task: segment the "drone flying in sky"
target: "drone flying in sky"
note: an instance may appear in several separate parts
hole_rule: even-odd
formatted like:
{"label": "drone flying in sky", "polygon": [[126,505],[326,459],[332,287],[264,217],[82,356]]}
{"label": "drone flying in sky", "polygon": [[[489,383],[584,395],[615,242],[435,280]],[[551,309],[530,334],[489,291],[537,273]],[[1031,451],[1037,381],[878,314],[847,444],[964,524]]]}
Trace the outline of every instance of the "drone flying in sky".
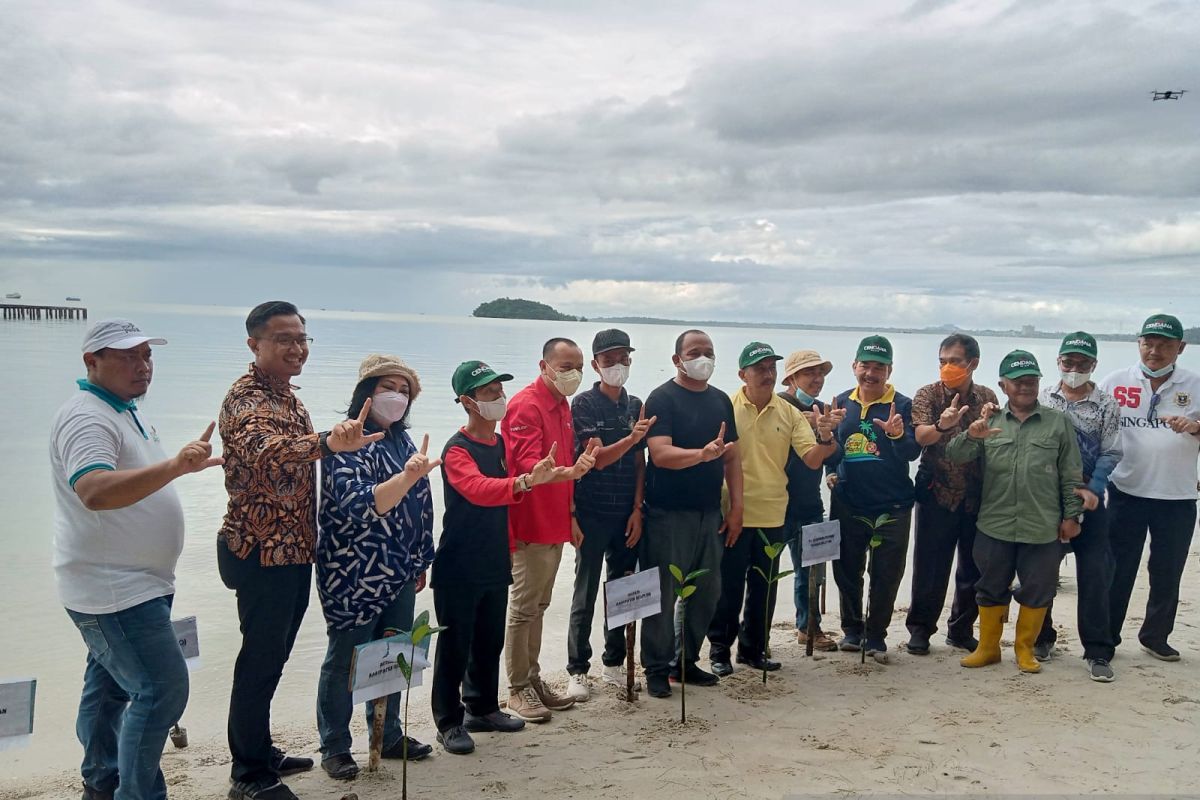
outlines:
{"label": "drone flying in sky", "polygon": [[1151,92],[1152,96],[1152,101],[1165,100],[1178,100],[1187,90],[1180,89],[1182,90],[1173,90],[1161,91],[1155,90]]}

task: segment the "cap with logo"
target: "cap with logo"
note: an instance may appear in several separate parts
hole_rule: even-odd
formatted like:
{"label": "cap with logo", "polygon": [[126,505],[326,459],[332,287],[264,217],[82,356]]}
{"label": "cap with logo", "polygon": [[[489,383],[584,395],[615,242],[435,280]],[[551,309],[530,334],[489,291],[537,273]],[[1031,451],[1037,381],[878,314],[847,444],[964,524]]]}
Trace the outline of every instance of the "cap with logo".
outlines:
{"label": "cap with logo", "polygon": [[1175,339],[1182,339],[1184,334],[1183,327],[1179,319],[1172,315],[1159,313],[1151,316],[1143,323],[1139,336],[1155,335]]}
{"label": "cap with logo", "polygon": [[783,360],[782,356],[777,355],[771,346],[764,342],[752,342],[745,346],[740,355],[738,363],[739,369],[743,369],[768,359],[775,361]]}
{"label": "cap with logo", "polygon": [[405,378],[409,385],[410,392],[409,397],[410,401],[415,400],[422,389],[418,374],[400,358],[394,355],[376,354],[370,354],[361,362],[358,375],[358,382],[373,378],[389,375],[399,375]]}
{"label": "cap with logo", "polygon": [[1001,362],[998,375],[1003,378],[1013,379],[1026,376],[1042,376],[1036,357],[1030,352],[1023,350],[1015,350],[1007,354]]}
{"label": "cap with logo", "polygon": [[1096,339],[1088,333],[1082,331],[1078,331],[1065,336],[1060,346],[1059,355],[1074,353],[1082,354],[1092,359],[1098,359],[1098,347]]}
{"label": "cap with logo", "polygon": [[636,349],[631,346],[628,334],[618,329],[607,329],[598,332],[593,339],[592,348],[593,356],[615,349],[626,349],[632,352]]}
{"label": "cap with logo", "polygon": [[830,361],[822,359],[819,353],[814,350],[797,350],[789,354],[785,359],[782,379],[785,380],[801,370],[816,366],[822,367],[822,374],[827,376],[834,366]]}
{"label": "cap with logo", "polygon": [[861,340],[856,355],[856,360],[862,362],[874,361],[888,365],[892,364],[893,350],[891,343],[886,337],[878,335],[872,335]]}
{"label": "cap with logo", "polygon": [[156,345],[166,345],[168,340],[162,338],[148,336],[134,323],[125,319],[108,319],[97,322],[85,334],[82,346],[82,353],[93,353],[106,348],[121,350],[131,349],[145,343]]}
{"label": "cap with logo", "polygon": [[486,363],[478,360],[464,361],[457,367],[452,376],[452,388],[455,393],[456,398],[495,381],[506,381],[514,379],[512,375],[506,373],[498,374]]}

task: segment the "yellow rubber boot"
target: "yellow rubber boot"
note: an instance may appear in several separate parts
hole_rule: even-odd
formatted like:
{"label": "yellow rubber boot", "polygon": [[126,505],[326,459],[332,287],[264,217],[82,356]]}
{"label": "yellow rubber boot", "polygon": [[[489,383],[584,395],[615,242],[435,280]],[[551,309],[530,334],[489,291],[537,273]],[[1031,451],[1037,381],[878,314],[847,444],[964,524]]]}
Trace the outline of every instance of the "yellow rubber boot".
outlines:
{"label": "yellow rubber boot", "polygon": [[959,660],[963,667],[973,668],[982,667],[1000,662],[1001,658],[1000,641],[1007,612],[1007,606],[980,606],[978,610],[979,614],[979,643],[975,651]]}
{"label": "yellow rubber boot", "polygon": [[1041,671],[1041,665],[1034,656],[1033,651],[1037,637],[1041,630],[1047,608],[1032,608],[1021,604],[1016,625],[1016,632],[1014,642],[1014,652],[1018,666],[1022,672],[1031,673],[1037,673]]}

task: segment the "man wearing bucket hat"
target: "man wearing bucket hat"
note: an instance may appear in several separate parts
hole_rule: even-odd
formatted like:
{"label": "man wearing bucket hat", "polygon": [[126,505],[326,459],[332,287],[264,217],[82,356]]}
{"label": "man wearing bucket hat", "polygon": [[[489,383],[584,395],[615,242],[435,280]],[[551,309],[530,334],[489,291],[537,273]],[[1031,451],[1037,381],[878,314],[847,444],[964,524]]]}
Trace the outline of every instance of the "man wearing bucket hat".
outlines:
{"label": "man wearing bucket hat", "polygon": [[119,784],[120,797],[166,799],[166,784],[158,764],[169,730],[181,717],[189,695],[188,671],[169,617],[175,590],[175,570],[184,542],[184,514],[172,481],[181,476],[221,464],[209,442],[215,423],[171,458],[165,454],[158,432],[138,407],[137,400],[147,393],[153,376],[152,345],[166,345],[165,339],[148,336],[129,320],[113,319],[97,322],[86,333],[81,351],[87,377],[77,381],[78,392],[57,411],[51,430],[50,456],[56,507],[53,563],[59,599],[83,637],[88,652],[76,731],[84,751],[82,767],[83,798],[112,800]]}
{"label": "man wearing bucket hat", "polygon": [[[833,399],[834,406],[847,412],[836,431],[839,448],[829,465],[836,465],[837,482],[833,494],[834,514],[841,524],[841,555],[832,568],[840,594],[841,620],[844,636],[839,645],[842,650],[858,652],[861,648],[878,662],[887,663],[886,633],[893,613],[895,598],[905,570],[914,493],[908,465],[920,455],[911,420],[911,400],[895,390],[889,380],[892,373],[893,352],[890,340],[875,334],[861,339],[853,365],[857,386]],[[869,616],[863,617],[864,571],[871,563]]]}
{"label": "man wearing bucket hat", "polygon": [[[1072,421],[1081,455],[1084,486],[1076,490],[1085,507],[1080,534],[1066,545],[1074,553],[1078,588],[1077,607],[1078,632],[1091,678],[1099,682],[1110,682],[1115,678],[1110,663],[1114,653],[1110,624],[1109,595],[1113,572],[1113,561],[1108,536],[1108,513],[1103,499],[1109,476],[1121,458],[1120,410],[1112,396],[1101,391],[1091,379],[1098,361],[1098,346],[1094,337],[1082,330],[1065,336],[1060,346],[1057,362],[1061,377],[1058,383],[1042,390],[1039,403],[1062,412]],[[1040,662],[1049,660],[1058,635],[1052,620],[1052,602],[1047,608],[1044,622],[1035,646],[1035,656]]]}
{"label": "man wearing bucket hat", "polygon": [[727,546],[721,561],[721,596],[708,630],[712,671],[719,676],[732,674],[731,651],[736,640],[736,660],[757,670],[777,670],[781,665],[770,658],[766,627],[774,612],[777,584],[766,580],[778,572],[778,559],[767,559],[763,539],[772,544],[785,542],[787,530],[785,525],[788,502],[786,465],[793,454],[815,471],[837,448],[831,431],[835,424],[830,414],[819,414],[815,431],[800,412],[776,395],[777,362],[783,359],[767,343],[751,342],[742,350],[738,363],[743,386],[730,395],[738,430],[742,459],[744,511],[742,536]]}
{"label": "man wearing bucket hat", "polygon": [[[814,650],[836,651],[837,643],[820,628],[820,608],[810,608],[809,599],[810,568],[802,568],[802,526],[823,522],[825,511],[821,493],[822,468],[811,469],[795,454],[789,456],[786,469],[788,478],[788,504],[785,525],[791,560],[796,571],[793,583],[797,641],[804,646],[808,640],[809,614],[814,614]],[[826,404],[817,400],[834,365],[814,350],[797,350],[789,354],[784,363],[781,381],[786,388],[778,395],[801,412],[815,431],[817,417],[825,413]],[[814,570],[817,581],[824,584],[826,571],[823,563],[815,566]],[[844,411],[839,410],[834,417],[839,424]]]}
{"label": "man wearing bucket hat", "polygon": [[513,579],[509,550],[508,507],[526,500],[532,488],[555,478],[555,446],[527,472],[510,477],[504,442],[495,429],[507,412],[503,383],[512,379],[512,374],[498,372],[481,360],[463,361],[452,374],[451,386],[469,421],[447,441],[441,456],[445,507],[430,579],[438,624],[447,628],[437,636],[431,694],[433,717],[438,730],[437,739],[450,754],[468,754],[476,748],[470,732],[512,732],[525,727],[523,721],[500,711],[498,703],[500,659],[504,642],[508,589]]}
{"label": "man wearing bucket hat", "polygon": [[1110,514],[1110,539],[1116,566],[1110,599],[1110,623],[1114,646],[1118,644],[1149,532],[1149,596],[1138,639],[1146,653],[1165,661],[1179,661],[1179,652],[1167,642],[1174,628],[1182,575],[1190,549],[1197,513],[1197,460],[1200,449],[1200,375],[1177,365],[1185,346],[1183,326],[1175,316],[1155,313],[1144,322],[1138,340],[1139,364],[1111,373],[1100,384],[1101,390],[1112,395],[1120,408],[1123,458],[1112,473],[1108,487]]}
{"label": "man wearing bucket hat", "polygon": [[944,339],[938,348],[939,380],[920,388],[914,395],[913,412],[916,440],[923,448],[915,483],[915,535],[910,609],[905,622],[910,635],[905,649],[916,656],[929,654],[930,642],[945,604],[952,568],[954,577],[953,599],[947,620],[946,644],[972,653],[977,645],[973,630],[977,615],[975,587],[979,574],[972,555],[982,483],[981,462],[953,463],[946,457],[945,446],[955,435],[976,420],[985,404],[998,404],[994,391],[973,381],[973,374],[979,365],[980,353],[979,343],[968,334],[954,333]]}
{"label": "man wearing bucket hat", "polygon": [[[1020,603],[1013,650],[1021,672],[1039,673],[1041,666],[1032,652],[1048,606],[1054,596],[1061,552],[1060,544],[1079,535],[1083,503],[1076,491],[1082,484],[1080,452],[1069,417],[1038,402],[1040,371],[1036,358],[1028,351],[1014,350],[1005,356],[999,367],[1000,387],[1009,400],[1003,409],[985,405],[979,418],[949,443],[946,454],[953,462],[962,463],[983,459],[983,488],[973,555],[981,576],[976,584],[980,623],[978,648],[959,662],[965,667],[983,667],[1001,661],[1000,640],[1011,599]],[[1012,589],[1014,576],[1020,581],[1015,593]]]}

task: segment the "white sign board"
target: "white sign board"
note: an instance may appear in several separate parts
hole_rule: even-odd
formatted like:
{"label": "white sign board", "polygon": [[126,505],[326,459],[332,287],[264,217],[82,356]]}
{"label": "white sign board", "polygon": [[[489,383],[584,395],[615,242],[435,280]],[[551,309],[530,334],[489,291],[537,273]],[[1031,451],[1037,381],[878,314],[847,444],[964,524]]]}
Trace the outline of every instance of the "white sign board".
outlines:
{"label": "white sign board", "polygon": [[604,590],[606,627],[611,630],[621,627],[631,622],[661,613],[661,587],[659,567],[654,567],[635,574],[606,582]]}
{"label": "white sign board", "polygon": [[802,567],[808,567],[817,564],[840,559],[840,523],[837,519],[831,521],[802,526]]}
{"label": "white sign board", "polygon": [[36,679],[20,679],[0,683],[0,751],[27,746],[33,730],[34,704],[36,689]]}
{"label": "white sign board", "polygon": [[172,626],[187,665],[189,669],[194,669],[200,666],[199,656],[200,656],[198,637],[197,621],[196,616],[192,616],[172,621]]}
{"label": "white sign board", "polygon": [[[356,647],[351,668],[351,681],[352,701],[355,705],[421,685],[421,672],[430,666],[428,655],[430,637],[416,647],[414,655],[411,639],[406,633],[374,641]],[[401,652],[412,665],[412,681],[410,686],[399,666],[397,657]]]}

